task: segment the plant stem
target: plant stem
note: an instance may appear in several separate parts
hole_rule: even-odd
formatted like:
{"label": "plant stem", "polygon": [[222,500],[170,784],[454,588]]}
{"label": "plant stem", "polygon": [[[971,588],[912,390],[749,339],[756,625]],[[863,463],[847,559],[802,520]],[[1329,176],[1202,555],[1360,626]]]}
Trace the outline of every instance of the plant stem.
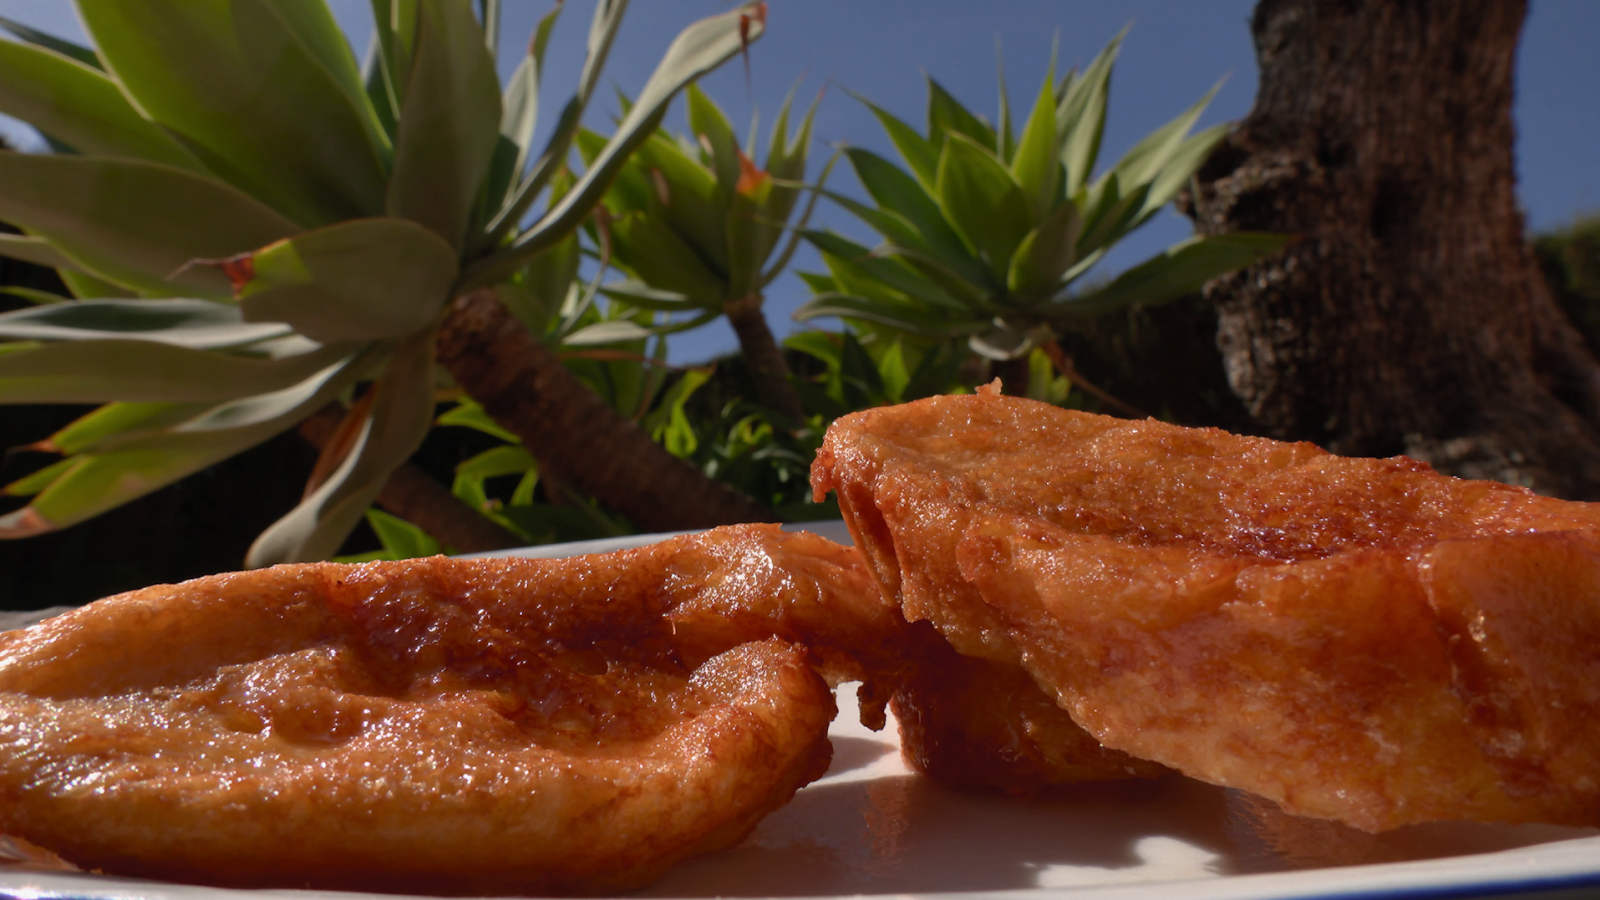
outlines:
{"label": "plant stem", "polygon": [[791,373],[782,352],[771,331],[762,308],[763,299],[758,292],[726,303],[722,309],[739,341],[757,399],[763,405],[790,420],[790,428],[798,428],[806,422],[806,415],[798,393],[791,382]]}
{"label": "plant stem", "polygon": [[1107,406],[1131,418],[1149,418],[1148,414],[1124,402],[1085,379],[1077,370],[1056,340],[1052,339],[1041,345],[1059,374],[1069,379],[1074,386],[1095,397]]}
{"label": "plant stem", "polygon": [[567,482],[629,518],[636,526],[648,531],[668,531],[756,521],[777,521],[772,511],[728,485],[710,478],[690,463],[671,455],[632,421],[618,413],[563,366],[553,350],[530,335],[488,289],[464,293],[450,306],[440,332],[437,357],[459,385],[500,424],[518,436],[532,456],[548,464]]}

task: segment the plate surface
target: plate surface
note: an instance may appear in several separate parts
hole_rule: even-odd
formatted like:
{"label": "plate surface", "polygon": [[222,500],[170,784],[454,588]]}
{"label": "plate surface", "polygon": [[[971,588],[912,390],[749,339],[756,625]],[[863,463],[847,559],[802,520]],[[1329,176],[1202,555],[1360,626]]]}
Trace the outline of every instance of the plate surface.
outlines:
{"label": "plate surface", "polygon": [[[1086,786],[1025,800],[942,788],[909,772],[900,759],[893,723],[879,734],[857,724],[853,692],[846,687],[832,731],[835,751],[831,771],[761,823],[746,841],[731,850],[689,861],[637,896],[662,898],[895,896],[931,900],[949,897],[1031,900],[1186,898],[1436,898],[1530,894],[1577,897],[1600,891],[1600,830],[1540,826],[1426,825],[1374,836],[1333,824],[1289,817],[1247,795],[1176,776],[1149,783]],[[0,897],[102,900],[267,900],[273,898],[364,900],[377,895],[299,891],[228,891],[91,875],[21,871],[0,865]],[[637,546],[661,535],[520,551],[511,555],[550,556]],[[800,526],[847,542],[841,522]]]}

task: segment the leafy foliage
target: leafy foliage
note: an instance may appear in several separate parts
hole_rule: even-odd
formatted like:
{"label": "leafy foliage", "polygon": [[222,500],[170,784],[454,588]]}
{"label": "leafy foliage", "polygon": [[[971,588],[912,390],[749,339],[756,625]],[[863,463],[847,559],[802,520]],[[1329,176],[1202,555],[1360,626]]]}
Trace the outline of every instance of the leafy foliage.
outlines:
{"label": "leafy foliage", "polygon": [[[606,194],[603,241],[611,263],[633,277],[604,285],[606,295],[636,306],[678,316],[674,331],[695,327],[721,314],[727,302],[759,294],[783,270],[799,239],[797,232],[782,240],[800,195],[806,167],[815,104],[806,112],[791,138],[789,131],[790,102],[786,100],[772,128],[763,167],[755,164],[752,150],[741,147],[723,111],[696,86],[685,91],[695,139],[675,139],[659,129],[640,146]],[[586,158],[596,158],[606,142],[599,134],[586,131],[579,135],[579,147]],[[798,220],[803,228],[816,195]]]}
{"label": "leafy foliage", "polygon": [[[509,85],[499,85],[490,36],[498,27],[497,4],[453,0],[372,0],[376,43],[364,72],[322,0],[97,0],[78,4],[94,50],[16,27],[20,42],[0,44],[0,111],[33,123],[68,155],[42,157],[0,152],[0,218],[23,228],[24,237],[0,242],[0,253],[57,266],[76,298],[0,316],[0,395],[7,403],[58,400],[108,404],[48,442],[67,458],[7,489],[34,501],[0,520],[0,537],[22,537],[65,527],[176,480],[284,430],[329,402],[354,397],[347,425],[303,503],[259,538],[247,559],[252,565],[329,556],[358,521],[391,471],[415,449],[432,423],[436,382],[432,335],[452,295],[516,277],[548,249],[559,251],[681,88],[731,56],[762,31],[762,7],[744,7],[692,24],[674,41],[617,130],[580,177],[562,184],[561,175],[627,0],[598,2],[581,80],[543,148],[531,145],[544,52],[559,8],[545,16]],[[548,203],[524,225],[540,196]]]}
{"label": "leafy foliage", "polygon": [[1590,215],[1576,220],[1568,227],[1535,236],[1533,243],[1536,256],[1555,297],[1570,319],[1583,334],[1592,352],[1600,356],[1600,215]]}
{"label": "leafy foliage", "polygon": [[1083,278],[1116,242],[1147,221],[1176,194],[1222,136],[1226,125],[1189,134],[1212,94],[1139,142],[1099,177],[1091,177],[1100,152],[1112,66],[1121,41],[1120,35],[1084,69],[1056,79],[1052,64],[1020,133],[1014,133],[1003,90],[998,128],[992,128],[929,78],[926,134],[865,99],[900,154],[905,168],[862,148],[847,149],[846,156],[874,205],[828,195],[883,236],[883,245],[872,250],[827,231],[805,233],[822,254],[829,274],[812,278],[816,296],[796,314],[803,319],[834,315],[929,340],[966,339],[972,350],[995,361],[1023,358],[1076,320],[1139,303],[1160,303],[1194,290],[1209,279],[1271,253],[1287,241],[1281,236],[1250,234],[1192,238],[1108,281],[1079,290]]}

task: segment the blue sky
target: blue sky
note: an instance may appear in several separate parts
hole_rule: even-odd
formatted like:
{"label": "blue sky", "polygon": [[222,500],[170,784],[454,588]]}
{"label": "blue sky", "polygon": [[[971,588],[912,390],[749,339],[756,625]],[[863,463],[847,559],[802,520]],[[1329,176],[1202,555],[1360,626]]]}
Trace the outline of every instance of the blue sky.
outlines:
{"label": "blue sky", "polygon": [[[996,111],[996,45],[1002,49],[1013,109],[1026,112],[1044,74],[1054,39],[1063,65],[1084,64],[1123,27],[1132,24],[1114,75],[1102,160],[1113,160],[1145,134],[1182,112],[1220,79],[1227,79],[1199,124],[1236,120],[1249,113],[1257,76],[1248,25],[1252,0],[770,0],[769,33],[751,49],[749,76],[737,60],[702,83],[736,123],[748,123],[754,109],[768,122],[797,78],[803,100],[824,92],[815,127],[814,166],[839,142],[893,154],[878,125],[844,89],[864,95],[908,121],[920,125],[925,105],[925,75],[933,77],[970,107],[992,119]],[[1594,112],[1600,65],[1592,44],[1600,32],[1600,3],[1593,0],[1533,0],[1519,55],[1517,105],[1519,192],[1532,230],[1560,227],[1582,213],[1600,211],[1600,119]],[[732,7],[728,0],[635,0],[607,65],[607,80],[630,93],[636,92],[673,36],[688,22]],[[547,110],[571,92],[581,61],[592,0],[567,0],[547,65]],[[1100,274],[1110,275],[1189,235],[1187,221],[1171,212],[1159,215],[1105,260]],[[0,0],[0,13],[65,36],[83,38],[67,0]],[[505,0],[503,63],[508,72],[549,0]],[[730,329],[720,323],[672,339],[673,360],[696,362],[735,346]],[[797,327],[788,316],[807,297],[803,285],[791,274],[777,281],[768,292],[769,317],[780,334]],[[360,54],[371,34],[367,0],[329,0]],[[813,222],[871,243],[871,235],[843,211],[823,203]],[[837,168],[829,186],[847,193],[861,193],[847,166]],[[818,269],[816,257],[803,248],[790,269]],[[590,115],[603,129],[612,109],[603,102]],[[684,130],[680,113],[669,119],[669,127]]]}

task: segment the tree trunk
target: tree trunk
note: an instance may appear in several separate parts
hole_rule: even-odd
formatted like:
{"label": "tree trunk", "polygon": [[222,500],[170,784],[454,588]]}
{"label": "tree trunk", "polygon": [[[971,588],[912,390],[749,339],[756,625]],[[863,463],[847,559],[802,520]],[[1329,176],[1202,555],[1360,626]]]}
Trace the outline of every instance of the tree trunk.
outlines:
{"label": "tree trunk", "polygon": [[1586,499],[1600,495],[1600,369],[1550,297],[1526,240],[1515,193],[1511,108],[1516,45],[1526,9],[1522,0],[1260,0],[1252,24],[1260,68],[1260,89],[1251,114],[1202,168],[1188,210],[1206,233],[1261,229],[1302,236],[1284,254],[1209,284],[1207,291],[1218,302],[1219,338],[1232,387],[1260,431],[1280,438],[1313,440],[1345,455],[1412,455],[1452,474],[1525,484],[1543,492]]}
{"label": "tree trunk", "polygon": [[756,397],[761,404],[791,420],[791,428],[805,425],[806,415],[798,393],[791,382],[790,370],[764,315],[761,295],[756,294],[724,304],[723,312],[735,332],[748,369]]}
{"label": "tree trunk", "polygon": [[550,465],[564,480],[631,519],[636,526],[649,531],[681,530],[752,521],[776,521],[772,511],[669,453],[580,382],[562,364],[550,348],[532,338],[489,291],[475,291],[458,298],[449,309],[438,340],[438,358],[462,388],[498,422],[517,435],[535,458]]}

